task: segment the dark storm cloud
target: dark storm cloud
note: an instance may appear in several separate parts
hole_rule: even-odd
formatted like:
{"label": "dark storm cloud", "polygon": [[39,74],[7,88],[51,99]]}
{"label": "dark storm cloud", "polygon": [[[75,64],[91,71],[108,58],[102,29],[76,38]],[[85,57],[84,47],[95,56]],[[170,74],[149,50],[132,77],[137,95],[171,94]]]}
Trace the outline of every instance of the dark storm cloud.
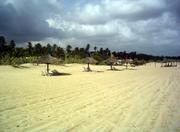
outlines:
{"label": "dark storm cloud", "polygon": [[33,41],[43,40],[44,38],[49,37],[57,37],[61,36],[61,31],[56,29],[50,28],[46,20],[48,17],[52,17],[54,14],[52,13],[58,13],[56,12],[60,10],[54,6],[46,1],[44,0],[42,4],[34,0],[28,1],[19,0],[15,2],[17,3],[5,3],[8,1],[0,1],[0,35],[5,35],[7,38],[14,39],[18,42]]}
{"label": "dark storm cloud", "polygon": [[4,35],[9,39],[13,39],[17,42],[40,41],[45,43],[49,41],[53,43],[61,43],[70,44],[74,46],[83,46],[89,43],[100,47],[108,47],[114,50],[123,50],[132,51],[136,50],[140,52],[144,52],[152,54],[165,55],[179,55],[180,39],[180,0],[98,0],[37,0],[0,0],[0,35]]}
{"label": "dark storm cloud", "polygon": [[169,11],[173,13],[176,17],[176,18],[180,20],[180,0],[166,0],[167,6],[168,4]]}

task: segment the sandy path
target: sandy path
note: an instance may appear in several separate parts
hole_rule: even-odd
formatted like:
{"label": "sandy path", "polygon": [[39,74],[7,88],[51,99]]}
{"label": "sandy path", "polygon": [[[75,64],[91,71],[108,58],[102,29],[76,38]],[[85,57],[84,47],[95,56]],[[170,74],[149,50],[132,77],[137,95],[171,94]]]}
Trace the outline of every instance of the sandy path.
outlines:
{"label": "sandy path", "polygon": [[[107,71],[107,66],[92,66],[92,69],[103,71],[104,72],[96,72],[88,73],[82,72],[83,65],[73,64],[65,67],[61,66],[51,66],[52,69],[56,69],[60,71],[71,73],[72,75],[68,76],[50,77],[46,77],[39,75],[44,68],[44,65],[36,66],[27,65],[31,68],[17,69],[7,66],[0,66],[0,131],[4,132],[13,131],[51,131],[55,132],[68,131],[96,132],[123,131],[128,131],[137,132],[141,131],[146,132],[170,132],[168,131],[176,132],[180,131],[180,88],[179,84],[180,78],[180,67],[174,68],[161,68],[157,65],[156,69],[153,65],[148,65],[136,68],[136,70],[116,71]],[[117,67],[121,69],[123,67]]]}

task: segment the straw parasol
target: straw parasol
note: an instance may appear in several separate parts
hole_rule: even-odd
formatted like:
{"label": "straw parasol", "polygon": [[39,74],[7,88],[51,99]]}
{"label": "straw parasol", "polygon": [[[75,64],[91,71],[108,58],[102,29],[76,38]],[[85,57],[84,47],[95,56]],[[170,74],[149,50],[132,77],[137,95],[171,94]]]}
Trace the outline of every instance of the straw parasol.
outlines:
{"label": "straw parasol", "polygon": [[88,65],[92,64],[96,64],[97,62],[98,61],[91,57],[87,57],[82,61],[87,64],[88,64],[87,70],[90,71],[91,71],[90,66]]}
{"label": "straw parasol", "polygon": [[109,65],[110,65],[110,69],[113,70],[113,67],[112,67],[115,62],[117,62],[117,59],[115,57],[111,57],[109,58],[104,62]]}
{"label": "straw parasol", "polygon": [[52,56],[48,54],[49,55],[47,55],[40,57],[39,62],[45,64],[47,64],[47,72],[49,75],[49,64],[52,64],[58,62],[58,59],[54,57],[52,57]]}

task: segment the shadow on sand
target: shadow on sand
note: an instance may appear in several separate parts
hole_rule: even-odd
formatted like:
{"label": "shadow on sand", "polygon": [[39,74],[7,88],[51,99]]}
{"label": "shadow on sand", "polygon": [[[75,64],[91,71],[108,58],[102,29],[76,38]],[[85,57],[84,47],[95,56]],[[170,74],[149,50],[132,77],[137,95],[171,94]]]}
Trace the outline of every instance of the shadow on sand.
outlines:
{"label": "shadow on sand", "polygon": [[123,71],[125,69],[107,69],[107,71]]}
{"label": "shadow on sand", "polygon": [[16,65],[12,65],[12,67],[22,69],[29,68],[31,67],[26,66]]}
{"label": "shadow on sand", "polygon": [[55,74],[50,74],[50,76],[68,76],[73,74],[68,73],[64,73],[60,72]]}
{"label": "shadow on sand", "polygon": [[64,76],[73,75],[69,73],[60,72],[56,70],[52,70],[52,71],[48,73],[46,72],[42,72],[42,74],[40,75],[45,76]]}

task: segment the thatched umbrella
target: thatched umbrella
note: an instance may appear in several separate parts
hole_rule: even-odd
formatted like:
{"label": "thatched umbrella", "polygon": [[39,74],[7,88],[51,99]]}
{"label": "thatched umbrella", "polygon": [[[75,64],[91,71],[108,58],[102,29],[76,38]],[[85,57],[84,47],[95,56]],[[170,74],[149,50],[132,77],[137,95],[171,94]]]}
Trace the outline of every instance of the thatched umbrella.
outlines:
{"label": "thatched umbrella", "polygon": [[58,62],[58,59],[54,57],[52,57],[52,56],[48,54],[49,55],[47,55],[40,57],[39,62],[42,63],[47,64],[47,72],[49,75],[49,64],[52,64]]}
{"label": "thatched umbrella", "polygon": [[133,60],[131,59],[127,59],[126,57],[125,62],[126,69],[128,69],[128,64],[132,64],[133,62]]}
{"label": "thatched umbrella", "polygon": [[112,58],[108,58],[105,62],[106,64],[110,65],[110,69],[113,70],[113,67],[112,67],[115,62],[117,62],[117,59],[114,57],[110,57]]}
{"label": "thatched umbrella", "polygon": [[161,67],[167,66],[166,65],[168,62],[167,58],[163,58],[163,60],[161,62]]}
{"label": "thatched umbrella", "polygon": [[87,70],[90,71],[91,71],[90,66],[88,65],[92,64],[96,64],[97,62],[98,61],[91,57],[87,57],[83,60],[84,62],[84,63],[88,64]]}

